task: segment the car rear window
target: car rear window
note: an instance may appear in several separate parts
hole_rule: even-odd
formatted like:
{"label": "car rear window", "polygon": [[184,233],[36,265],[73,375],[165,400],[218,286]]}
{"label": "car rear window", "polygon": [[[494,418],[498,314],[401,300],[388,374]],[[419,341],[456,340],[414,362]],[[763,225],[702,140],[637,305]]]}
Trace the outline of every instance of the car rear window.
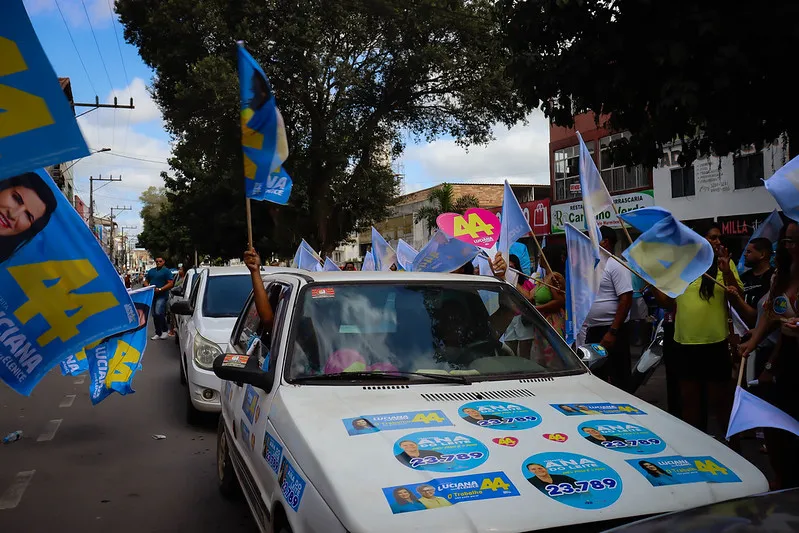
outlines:
{"label": "car rear window", "polygon": [[205,289],[202,308],[202,315],[208,317],[237,317],[241,311],[252,289],[252,284],[250,275],[209,276]]}

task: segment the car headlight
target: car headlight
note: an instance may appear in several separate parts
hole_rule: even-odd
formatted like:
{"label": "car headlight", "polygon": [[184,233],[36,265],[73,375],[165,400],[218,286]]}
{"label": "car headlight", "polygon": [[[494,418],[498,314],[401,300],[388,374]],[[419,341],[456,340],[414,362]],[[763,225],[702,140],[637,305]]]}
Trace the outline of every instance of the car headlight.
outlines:
{"label": "car headlight", "polygon": [[218,345],[206,339],[199,335],[196,335],[194,342],[194,352],[193,357],[196,364],[200,367],[206,369],[211,369],[215,358],[222,353],[222,352]]}

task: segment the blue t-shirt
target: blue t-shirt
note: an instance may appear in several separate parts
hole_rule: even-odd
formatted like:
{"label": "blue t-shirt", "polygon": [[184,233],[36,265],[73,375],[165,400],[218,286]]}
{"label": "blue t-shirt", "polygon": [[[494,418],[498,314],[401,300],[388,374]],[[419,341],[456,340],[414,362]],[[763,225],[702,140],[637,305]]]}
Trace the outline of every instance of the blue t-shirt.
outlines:
{"label": "blue t-shirt", "polygon": [[[170,269],[162,266],[160,269],[156,268],[151,269],[146,273],[146,278],[150,285],[160,288],[167,284],[171,280],[173,279],[173,275]],[[155,295],[156,298],[168,296],[168,292],[164,292]]]}

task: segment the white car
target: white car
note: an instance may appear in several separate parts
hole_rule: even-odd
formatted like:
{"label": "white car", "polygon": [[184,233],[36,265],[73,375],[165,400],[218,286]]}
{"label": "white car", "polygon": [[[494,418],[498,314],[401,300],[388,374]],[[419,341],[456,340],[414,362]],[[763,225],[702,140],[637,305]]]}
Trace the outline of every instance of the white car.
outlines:
{"label": "white car", "polygon": [[[197,269],[193,268],[186,271],[185,279],[180,287],[176,287],[170,290],[169,303],[170,309],[173,304],[182,300],[190,300],[193,292],[197,287],[199,279],[199,273],[205,269],[201,268]],[[180,345],[180,340],[181,330],[185,328],[185,324],[187,319],[186,315],[174,315],[176,324],[176,328],[175,343]],[[184,383],[183,378],[185,377],[181,371],[181,382]]]}
{"label": "white car", "polygon": [[220,412],[220,380],[213,374],[212,365],[215,357],[224,352],[237,318],[252,288],[251,276],[246,267],[212,267],[201,270],[194,280],[190,298],[173,303],[172,312],[183,319],[180,325],[179,341],[181,381],[187,385],[187,421],[192,424],[198,421],[200,412]]}
{"label": "white car", "polygon": [[[644,517],[768,491],[767,480],[757,468],[718,441],[649,404],[594,377],[545,320],[511,286],[488,277],[390,272],[282,272],[267,275],[264,282],[275,314],[273,328],[263,331],[251,296],[233,330],[227,354],[218,356],[212,368],[223,381],[217,452],[219,488],[227,496],[242,488],[260,531],[289,532],[523,532],[590,523],[593,531]],[[522,328],[528,341],[502,342],[503,335],[510,328]],[[581,348],[582,360],[593,361],[597,353]]]}

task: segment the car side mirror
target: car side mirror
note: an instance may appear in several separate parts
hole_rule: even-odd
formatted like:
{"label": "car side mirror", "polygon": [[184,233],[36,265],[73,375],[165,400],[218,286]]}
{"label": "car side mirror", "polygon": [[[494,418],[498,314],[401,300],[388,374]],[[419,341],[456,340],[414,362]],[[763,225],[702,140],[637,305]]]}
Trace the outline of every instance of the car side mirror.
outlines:
{"label": "car side mirror", "polygon": [[274,376],[274,365],[270,365],[270,371],[262,371],[258,363],[258,357],[238,354],[221,354],[214,359],[213,368],[214,374],[221,379],[233,382],[239,384],[243,383],[255,386],[268,392],[271,390]]}
{"label": "car side mirror", "polygon": [[190,302],[186,300],[181,300],[172,303],[170,307],[173,314],[190,316],[193,315],[194,309]]}
{"label": "car side mirror", "polygon": [[588,344],[578,348],[578,354],[582,361],[590,370],[594,371],[603,365],[607,359],[608,353],[606,349],[599,344]]}

